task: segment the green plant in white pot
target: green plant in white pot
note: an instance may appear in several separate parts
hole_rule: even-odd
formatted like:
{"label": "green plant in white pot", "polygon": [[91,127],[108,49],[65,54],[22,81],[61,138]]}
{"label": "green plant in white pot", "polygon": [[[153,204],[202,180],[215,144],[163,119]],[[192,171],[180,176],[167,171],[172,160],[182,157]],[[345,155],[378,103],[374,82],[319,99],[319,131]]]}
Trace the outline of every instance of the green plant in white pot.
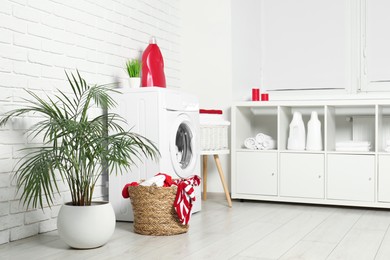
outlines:
{"label": "green plant in white pot", "polygon": [[127,60],[126,66],[127,72],[129,76],[129,86],[132,88],[136,88],[140,87],[141,81],[140,75],[141,71],[141,62],[137,59]]}
{"label": "green plant in white pot", "polygon": [[105,201],[97,202],[92,201],[95,186],[104,172],[117,174],[123,170],[127,170],[139,159],[144,157],[154,159],[158,156],[157,148],[150,140],[133,132],[127,131],[121,126],[124,121],[119,115],[112,113],[100,113],[96,116],[91,117],[91,112],[96,106],[107,110],[114,106],[116,102],[110,97],[109,92],[116,92],[113,85],[88,85],[84,79],[78,74],[66,74],[72,90],[72,94],[68,95],[59,90],[53,99],[48,96],[46,100],[31,91],[27,91],[32,99],[27,101],[25,107],[7,112],[0,120],[0,126],[5,125],[10,119],[24,115],[36,114],[42,120],[32,126],[28,131],[34,138],[43,137],[42,146],[24,149],[25,155],[18,164],[15,175],[18,188],[21,193],[21,200],[27,207],[42,208],[46,205],[51,206],[60,192],[56,180],[60,179],[68,185],[72,201],[63,205],[60,210],[57,222],[59,233],[66,243],[75,248],[91,248],[98,247],[106,243],[113,233],[115,226],[115,216],[111,204]]}

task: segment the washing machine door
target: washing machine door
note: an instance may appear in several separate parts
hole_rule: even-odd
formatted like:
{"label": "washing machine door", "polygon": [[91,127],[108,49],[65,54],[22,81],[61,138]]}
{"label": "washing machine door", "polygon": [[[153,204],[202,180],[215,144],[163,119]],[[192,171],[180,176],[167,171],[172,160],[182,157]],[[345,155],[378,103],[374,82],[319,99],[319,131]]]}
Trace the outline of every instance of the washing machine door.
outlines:
{"label": "washing machine door", "polygon": [[177,175],[182,178],[187,178],[187,177],[198,173],[194,172],[197,160],[198,160],[198,153],[196,145],[196,130],[195,126],[191,121],[190,117],[186,114],[182,113],[177,116],[174,121],[172,128],[170,140],[170,151],[171,161],[174,169]]}

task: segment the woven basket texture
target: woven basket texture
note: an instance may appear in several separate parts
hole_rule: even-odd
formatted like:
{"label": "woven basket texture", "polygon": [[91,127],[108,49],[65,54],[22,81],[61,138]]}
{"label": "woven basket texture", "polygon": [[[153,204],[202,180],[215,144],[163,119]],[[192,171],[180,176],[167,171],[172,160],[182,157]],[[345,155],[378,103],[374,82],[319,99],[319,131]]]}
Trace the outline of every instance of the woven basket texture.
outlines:
{"label": "woven basket texture", "polygon": [[134,216],[134,231],[139,234],[146,235],[153,235],[157,236],[181,234],[187,232],[189,227],[188,225],[182,225],[179,220],[176,212],[173,206],[177,190],[176,186],[167,187],[147,186],[130,186],[128,189],[133,210]]}

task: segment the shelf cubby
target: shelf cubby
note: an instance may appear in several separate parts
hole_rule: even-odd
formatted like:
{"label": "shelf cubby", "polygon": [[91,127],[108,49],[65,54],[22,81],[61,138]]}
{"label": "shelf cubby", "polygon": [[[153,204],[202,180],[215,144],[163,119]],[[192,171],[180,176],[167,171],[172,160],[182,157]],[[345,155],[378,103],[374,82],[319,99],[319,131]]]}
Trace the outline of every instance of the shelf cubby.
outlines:
{"label": "shelf cubby", "polygon": [[280,106],[279,121],[279,150],[283,151],[287,151],[287,147],[289,132],[289,127],[295,112],[298,112],[302,114],[302,118],[304,123],[307,135],[307,125],[311,117],[311,113],[314,111],[318,113],[318,118],[321,123],[321,127],[322,141],[324,144],[324,119],[325,115],[324,110],[324,106],[316,106],[310,105],[304,106]]}
{"label": "shelf cubby", "polygon": [[276,142],[277,138],[277,106],[270,106],[268,107],[237,107],[236,114],[236,122],[240,127],[236,129],[235,136],[236,149],[244,149],[244,143],[245,139],[251,137],[255,137],[259,133],[263,133],[272,137]]}
{"label": "shelf cubby", "polygon": [[[327,135],[326,150],[331,152],[336,150],[336,143],[340,142],[357,141],[367,141],[371,143],[371,147],[370,151],[375,151],[375,118],[376,112],[375,105],[329,105],[326,110],[327,112]],[[359,153],[359,150],[355,151]],[[361,152],[367,152],[366,150]]]}

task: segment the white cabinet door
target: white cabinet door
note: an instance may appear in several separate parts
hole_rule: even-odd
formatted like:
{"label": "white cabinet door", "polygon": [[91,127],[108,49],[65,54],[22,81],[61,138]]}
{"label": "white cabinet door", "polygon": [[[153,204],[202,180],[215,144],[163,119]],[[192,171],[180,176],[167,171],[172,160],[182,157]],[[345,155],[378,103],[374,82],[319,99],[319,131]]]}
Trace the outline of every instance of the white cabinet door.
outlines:
{"label": "white cabinet door", "polygon": [[244,194],[271,195],[277,195],[277,153],[257,152],[237,152],[236,162],[236,192]]}
{"label": "white cabinet door", "polygon": [[375,169],[375,155],[358,155],[336,154],[329,154],[327,162],[327,183],[328,199],[336,199],[360,201],[374,201],[374,197],[375,187],[374,183]]}
{"label": "white cabinet door", "polygon": [[324,154],[290,153],[282,153],[280,156],[280,196],[285,196],[311,198],[324,198]]}
{"label": "white cabinet door", "polygon": [[390,202],[390,155],[379,155],[378,158],[378,201],[383,202]]}

